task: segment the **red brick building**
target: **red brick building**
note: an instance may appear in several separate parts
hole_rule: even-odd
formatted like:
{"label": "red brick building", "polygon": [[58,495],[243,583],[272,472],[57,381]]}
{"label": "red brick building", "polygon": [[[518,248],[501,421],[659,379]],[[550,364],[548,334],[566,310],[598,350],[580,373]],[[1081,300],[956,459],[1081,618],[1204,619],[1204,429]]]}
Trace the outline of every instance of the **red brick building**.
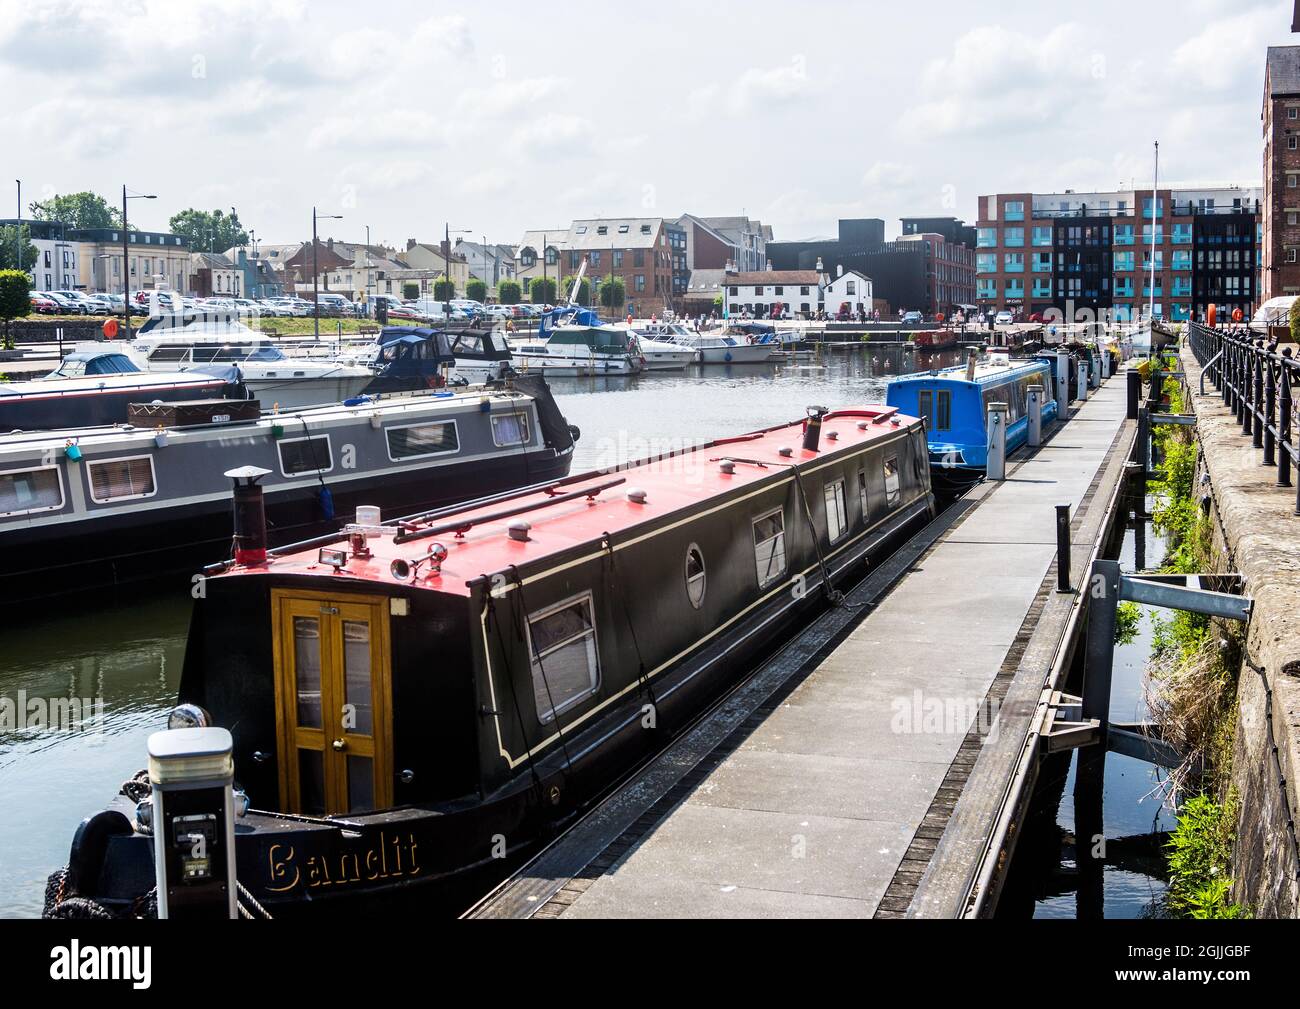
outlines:
{"label": "red brick building", "polygon": [[598,287],[612,276],[622,279],[625,295],[625,309],[629,313],[648,317],[672,306],[673,296],[672,278],[673,274],[672,254],[663,218],[641,219],[595,219],[573,221],[558,254],[561,278],[576,275],[584,259],[588,262],[586,276],[593,284],[593,303],[599,305]]}
{"label": "red brick building", "polygon": [[1261,262],[1262,270],[1262,300],[1285,295],[1300,294],[1300,45],[1268,48],[1261,119],[1263,124],[1263,197]]}

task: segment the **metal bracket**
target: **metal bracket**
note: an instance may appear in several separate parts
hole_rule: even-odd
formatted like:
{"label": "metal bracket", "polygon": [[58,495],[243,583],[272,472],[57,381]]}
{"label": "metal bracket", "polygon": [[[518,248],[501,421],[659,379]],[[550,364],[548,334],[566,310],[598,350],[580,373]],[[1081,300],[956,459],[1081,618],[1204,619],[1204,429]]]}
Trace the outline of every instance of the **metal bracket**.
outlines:
{"label": "metal bracket", "polygon": [[1196,422],[1195,415],[1187,414],[1174,414],[1152,413],[1150,417],[1150,422],[1154,425],[1164,424],[1170,425],[1195,426]]}
{"label": "metal bracket", "polygon": [[[1166,608],[1179,609],[1200,614],[1245,622],[1249,620],[1253,607],[1253,600],[1248,597],[1171,583],[1171,578],[1160,579],[1122,575],[1120,579],[1120,599]],[[1174,576],[1182,579],[1189,576]]]}
{"label": "metal bracket", "polygon": [[1100,726],[1098,719],[1083,719],[1082,714],[1082,698],[1057,690],[1051,692],[1045,703],[1045,709],[1043,713],[1041,735],[1048,753],[1060,752],[1099,742]]}

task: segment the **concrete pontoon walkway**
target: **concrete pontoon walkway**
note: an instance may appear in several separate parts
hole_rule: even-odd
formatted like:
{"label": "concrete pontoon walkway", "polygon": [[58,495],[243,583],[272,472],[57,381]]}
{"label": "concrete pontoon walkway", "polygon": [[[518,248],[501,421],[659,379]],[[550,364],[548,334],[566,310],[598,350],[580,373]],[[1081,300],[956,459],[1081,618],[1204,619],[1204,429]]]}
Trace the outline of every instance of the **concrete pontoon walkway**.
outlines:
{"label": "concrete pontoon walkway", "polygon": [[972,764],[970,731],[988,694],[1023,626],[1055,557],[1055,504],[1079,506],[1110,454],[1126,415],[1123,373],[1104,384],[1041,449],[1011,467],[1005,483],[980,485],[970,510],[825,659],[721,757],[652,828],[569,894],[545,917],[724,916],[864,917],[876,914],[938,795],[955,787],[944,781],[959,757]]}

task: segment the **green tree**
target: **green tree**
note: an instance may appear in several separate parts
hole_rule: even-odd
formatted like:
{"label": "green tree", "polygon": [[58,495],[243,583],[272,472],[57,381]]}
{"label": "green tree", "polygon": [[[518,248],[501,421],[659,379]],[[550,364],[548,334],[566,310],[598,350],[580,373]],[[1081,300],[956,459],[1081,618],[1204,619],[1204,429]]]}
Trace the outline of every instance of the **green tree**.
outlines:
{"label": "green tree", "polygon": [[1289,326],[1292,341],[1300,344],[1300,298],[1296,298],[1291,305],[1289,316]]}
{"label": "green tree", "polygon": [[599,290],[599,299],[602,306],[615,310],[619,309],[625,304],[625,290],[623,280],[618,277],[611,277],[601,284]]}
{"label": "green tree", "polygon": [[481,302],[485,301],[487,294],[487,287],[485,281],[475,278],[468,280],[466,287],[466,297],[471,300]]}
{"label": "green tree", "polygon": [[498,284],[498,299],[501,304],[510,305],[518,304],[521,300],[522,296],[522,289],[520,283],[514,280],[501,280]]}
{"label": "green tree", "polygon": [[4,349],[13,349],[13,343],[10,331],[10,320],[25,317],[30,313],[30,282],[26,272],[18,270],[0,270],[0,317],[4,322]]}
{"label": "green tree", "polygon": [[30,228],[25,225],[0,227],[0,269],[15,269],[30,273],[40,254],[37,248],[30,240]]}
{"label": "green tree", "polygon": [[100,228],[121,227],[121,210],[111,206],[103,197],[88,191],[77,193],[53,196],[46,201],[30,203],[30,209],[35,220],[64,222],[69,228]]}
{"label": "green tree", "polygon": [[221,209],[206,211],[190,208],[173,215],[168,222],[171,233],[187,238],[191,250],[220,253],[237,246],[249,244],[249,236],[242,226],[234,207],[227,216]]}
{"label": "green tree", "polygon": [[[590,306],[590,284],[588,279],[584,277],[580,284],[576,300],[579,305],[586,307]],[[575,275],[564,278],[562,285],[562,296],[567,299],[576,279]]]}
{"label": "green tree", "polygon": [[415,282],[405,282],[403,285],[403,298],[406,300],[416,300],[419,296],[419,285]]}
{"label": "green tree", "polygon": [[530,295],[530,301],[534,304],[555,304],[557,288],[555,279],[549,277],[545,278],[537,277],[531,279],[529,287]]}
{"label": "green tree", "polygon": [[435,299],[444,302],[449,301],[455,297],[455,289],[454,282],[449,279],[445,274],[436,279],[433,285],[433,294]]}

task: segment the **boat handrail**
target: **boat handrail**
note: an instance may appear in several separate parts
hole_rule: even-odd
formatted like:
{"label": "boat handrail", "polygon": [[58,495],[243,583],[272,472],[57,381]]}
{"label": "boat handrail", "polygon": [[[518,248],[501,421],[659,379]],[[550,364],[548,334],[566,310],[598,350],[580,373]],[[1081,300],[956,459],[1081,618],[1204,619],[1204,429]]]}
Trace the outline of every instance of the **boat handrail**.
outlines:
{"label": "boat handrail", "polygon": [[451,522],[416,530],[401,530],[394,537],[394,544],[402,544],[431,536],[449,532],[454,532],[459,535],[480,524],[496,521],[585,497],[591,498],[607,489],[626,483],[626,477],[616,479],[565,494],[550,496],[544,501],[536,502],[466,520]]}

